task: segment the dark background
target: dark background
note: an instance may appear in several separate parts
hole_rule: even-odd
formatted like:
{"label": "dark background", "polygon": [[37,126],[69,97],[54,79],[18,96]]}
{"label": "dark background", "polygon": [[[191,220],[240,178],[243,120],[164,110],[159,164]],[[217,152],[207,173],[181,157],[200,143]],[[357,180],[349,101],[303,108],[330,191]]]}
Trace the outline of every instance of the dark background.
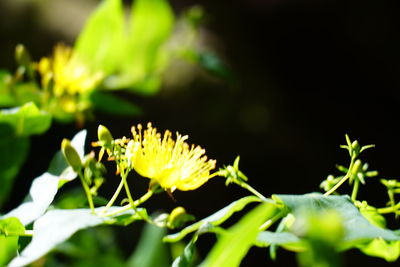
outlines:
{"label": "dark background", "polygon": [[[157,96],[149,98],[122,94],[143,108],[144,115],[133,118],[118,118],[98,113],[95,121],[88,122],[85,127],[89,132],[89,140],[95,140],[97,124],[108,125],[114,136],[130,135],[130,125],[150,121],[161,130],[168,129],[190,135],[189,141],[206,147],[208,157],[217,159],[218,165],[231,164],[237,155],[241,156],[240,168],[250,179],[250,184],[267,196],[276,193],[301,194],[319,190],[319,183],[330,173],[337,174],[335,164],[348,164],[347,152],[338,148],[340,144],[345,144],[345,133],[365,144],[375,143],[377,147],[365,153],[363,158],[370,163],[371,168],[379,170],[381,178],[398,178],[398,152],[400,148],[398,137],[400,50],[399,5],[394,1],[267,0],[229,1],[189,1],[177,0],[171,2],[177,13],[194,4],[201,4],[207,13],[204,30],[215,50],[227,62],[235,77],[234,83],[217,80],[203,74],[198,75],[184,88],[177,90],[162,89]],[[13,50],[16,44],[24,42],[36,60],[51,52],[53,44],[61,40],[71,43],[74,37],[41,24],[38,10],[33,4],[14,6],[5,1],[0,4],[0,68],[14,69]],[[235,186],[225,187],[223,178],[215,178],[196,191],[175,193],[177,204],[164,195],[158,196],[148,204],[156,210],[162,202],[164,209],[169,210],[176,204],[184,206],[199,218],[205,216],[247,193]],[[45,136],[34,137],[28,164],[17,179],[18,188],[8,206],[16,206],[28,189],[32,178],[40,174],[46,169],[50,158],[57,149],[63,137],[71,138],[78,129],[73,125],[63,125],[55,123]],[[360,196],[370,200],[371,204],[384,205],[386,194],[377,179],[361,189]],[[262,266],[271,264],[266,249],[252,249],[243,262],[243,266]],[[385,261],[363,256],[357,251],[345,253],[346,266],[361,263],[365,266],[385,265]],[[273,266],[294,265],[294,254],[279,250],[278,260]],[[201,253],[205,254],[213,239],[206,237],[200,243]],[[111,194],[112,190],[103,189],[104,195]],[[111,180],[104,187],[114,188]],[[129,248],[135,245],[124,240]],[[393,228],[399,228],[398,222],[393,224]]]}

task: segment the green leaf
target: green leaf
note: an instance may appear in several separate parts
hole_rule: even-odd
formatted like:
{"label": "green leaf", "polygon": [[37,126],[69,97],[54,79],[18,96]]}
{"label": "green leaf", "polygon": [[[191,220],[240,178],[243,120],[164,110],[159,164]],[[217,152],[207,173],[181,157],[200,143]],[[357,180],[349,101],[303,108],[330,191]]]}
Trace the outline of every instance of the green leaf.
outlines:
{"label": "green leaf", "polygon": [[84,61],[95,70],[101,70],[105,72],[105,74],[111,74],[115,72],[124,54],[123,47],[124,49],[124,14],[121,0],[103,0],[103,1],[92,14],[86,23],[75,44],[75,50]]}
{"label": "green leaf", "polygon": [[382,228],[386,228],[386,221],[385,217],[378,213],[377,209],[371,206],[366,205],[365,208],[363,205],[360,209],[361,214],[372,224],[378,227]]}
{"label": "green leaf", "polygon": [[0,220],[0,266],[5,266],[13,257],[17,255],[18,247],[18,243],[19,235],[24,234],[25,230],[24,226],[21,223],[17,218],[8,218]]}
{"label": "green leaf", "polygon": [[370,223],[359,211],[353,204],[348,196],[324,196],[318,193],[310,193],[312,194],[298,195],[275,195],[295,214],[301,214],[302,210],[315,211],[333,210],[337,212],[342,218],[345,231],[344,241],[350,244],[353,243],[359,243],[371,241],[373,239],[378,238],[382,238],[388,241],[393,241],[400,240],[400,236],[393,231],[377,227]]}
{"label": "green leaf", "polygon": [[274,214],[276,208],[273,204],[267,203],[262,203],[257,207],[243,217],[239,222],[229,229],[229,231],[222,236],[213,248],[201,266],[213,267],[226,266],[239,266],[241,261],[255,241],[259,231],[259,226]]}
{"label": "green leaf", "polygon": [[4,109],[0,111],[0,123],[7,123],[13,126],[15,130],[16,135],[19,136],[24,137],[37,134],[41,134],[48,130],[51,124],[51,115],[46,112],[42,111],[37,108],[35,104],[31,103],[28,103],[20,107],[9,109]]}
{"label": "green leaf", "polygon": [[25,233],[25,229],[24,227],[18,218],[14,217],[9,217],[11,218],[1,219],[0,222],[0,235],[6,236],[17,236],[22,235]]}
{"label": "green leaf", "polygon": [[28,138],[15,136],[13,127],[9,124],[0,122],[0,150],[2,154],[0,158],[0,208],[6,200],[12,187],[15,178],[26,159],[28,152],[30,144]]}
{"label": "green leaf", "polygon": [[[67,167],[67,163],[58,156],[61,153],[57,153],[52,162],[51,166],[49,167],[49,171],[34,179],[30,188],[28,196],[26,197],[26,201],[2,217],[4,218],[17,217],[25,225],[29,224],[44,214],[47,209],[53,201],[56,194],[57,194],[58,190],[66,181],[70,181],[76,177],[76,173],[72,171],[72,169]],[[83,158],[86,134],[86,130],[82,130],[72,138],[71,144],[78,152],[79,156]]]}
{"label": "green leaf", "polygon": [[126,84],[134,84],[133,89],[143,93],[154,93],[159,83],[156,77],[158,73],[165,65],[165,55],[162,50],[161,47],[170,35],[174,21],[174,16],[171,8],[167,0],[136,0],[132,9],[129,32],[126,51],[122,68],[123,77],[122,78]]}
{"label": "green leaf", "polygon": [[131,116],[138,115],[142,112],[140,108],[134,104],[128,101],[111,94],[99,91],[94,91],[91,95],[91,100],[95,110],[100,111],[111,114],[122,116]]}
{"label": "green leaf", "polygon": [[138,266],[145,267],[149,267],[168,266],[169,264],[168,250],[166,244],[162,242],[162,238],[166,232],[166,228],[161,228],[150,224],[146,224],[139,241],[137,246],[134,252],[126,264],[127,267],[134,267]]}
{"label": "green leaf", "polygon": [[[89,209],[83,209],[61,210],[55,209],[47,212],[34,223],[33,228],[34,234],[32,240],[19,255],[10,262],[9,267],[24,266],[31,263],[46,254],[58,245],[70,238],[75,233],[80,230],[112,222],[115,217],[110,217],[104,218],[91,213],[93,212]],[[132,210],[128,210],[124,214],[134,215],[136,213]],[[108,210],[111,212],[121,207],[112,207]],[[104,207],[100,207],[94,210],[99,213]],[[136,219],[140,219],[138,215]]]}
{"label": "green leaf", "polygon": [[178,256],[174,261],[172,265],[172,267],[185,267],[194,266],[193,263],[193,258],[195,257],[195,253],[196,249],[195,244],[197,238],[193,239],[185,246],[182,255]]}
{"label": "green leaf", "polygon": [[179,232],[164,237],[163,242],[175,242],[180,240],[188,234],[197,230],[204,224],[211,224],[215,226],[220,225],[236,212],[241,211],[247,204],[255,202],[260,202],[260,198],[253,196],[248,196],[233,202],[227,206],[211,215],[197,222],[186,227]]}
{"label": "green leaf", "polygon": [[267,247],[271,245],[279,245],[289,250],[298,252],[299,251],[303,251],[306,247],[303,241],[298,237],[294,234],[289,232],[278,232],[264,231],[259,233],[254,244],[257,246],[262,247]]}
{"label": "green leaf", "polygon": [[397,260],[399,258],[400,254],[400,241],[386,241],[380,238],[376,239],[373,240],[373,241],[366,245],[359,246],[360,250],[364,253],[370,256],[373,256],[382,258],[386,260],[386,261],[393,262]]}

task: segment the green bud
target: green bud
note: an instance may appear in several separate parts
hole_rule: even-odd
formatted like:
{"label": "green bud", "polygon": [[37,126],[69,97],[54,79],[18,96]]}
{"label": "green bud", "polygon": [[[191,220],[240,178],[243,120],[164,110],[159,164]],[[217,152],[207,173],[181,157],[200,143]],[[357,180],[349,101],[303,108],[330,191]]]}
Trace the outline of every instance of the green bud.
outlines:
{"label": "green bud", "polygon": [[72,168],[73,170],[77,172],[78,171],[82,168],[82,162],[79,155],[68,139],[63,139],[61,146],[61,149],[64,156],[68,163]]}
{"label": "green bud", "polygon": [[352,170],[351,170],[353,175],[357,174],[357,173],[362,171],[362,164],[361,160],[356,160],[354,163],[353,167],[352,165]]}
{"label": "green bud", "polygon": [[31,62],[31,58],[28,52],[24,46],[25,45],[19,44],[16,46],[15,53],[15,57],[18,64],[24,66],[28,66]]}
{"label": "green bud", "polygon": [[360,145],[357,140],[356,140],[352,142],[351,147],[353,154],[352,152],[352,156],[353,156],[357,157],[360,153],[361,148]]}
{"label": "green bud", "polygon": [[99,125],[98,130],[98,140],[104,143],[105,144],[111,144],[111,143],[114,139],[110,132],[105,126],[101,125]]}
{"label": "green bud", "polygon": [[171,229],[182,227],[185,223],[189,221],[193,221],[195,219],[193,215],[187,214],[186,211],[183,207],[176,207],[170,214],[168,218],[168,222],[167,223],[168,227],[173,228]]}

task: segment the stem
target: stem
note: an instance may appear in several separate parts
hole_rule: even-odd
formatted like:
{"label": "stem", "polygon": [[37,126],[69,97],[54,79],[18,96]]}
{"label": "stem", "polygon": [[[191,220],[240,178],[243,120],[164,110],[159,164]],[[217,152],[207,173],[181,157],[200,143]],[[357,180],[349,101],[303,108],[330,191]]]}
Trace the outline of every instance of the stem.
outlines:
{"label": "stem", "polygon": [[81,171],[80,169],[78,172],[78,175],[80,179],[85,192],[86,196],[88,200],[89,206],[92,211],[92,213],[96,213],[94,211],[94,206],[92,196],[89,188],[85,181]]}
{"label": "stem", "polygon": [[124,169],[121,168],[121,176],[123,184],[124,187],[130,204],[134,206],[134,201],[131,194],[128,183],[127,184],[127,179],[126,179],[129,172],[130,171],[125,172]]}
{"label": "stem", "polygon": [[354,203],[356,200],[357,195],[358,193],[359,185],[360,181],[357,179],[355,179],[352,193],[351,198]]}
{"label": "stem", "polygon": [[[149,199],[153,194],[153,191],[150,190],[144,195],[137,200],[136,199],[133,203],[133,207],[131,203],[117,209],[116,210],[106,214],[102,214],[102,217],[108,217],[113,216],[118,214],[129,210],[134,207],[135,208],[139,205],[143,203]],[[134,211],[138,212],[137,210]]]}
{"label": "stem", "polygon": [[34,232],[33,230],[25,230],[24,234],[22,235],[19,236],[33,236]]}
{"label": "stem", "polygon": [[383,214],[385,214],[395,212],[400,208],[400,203],[399,203],[394,206],[382,208],[379,208],[377,209],[378,213]]}
{"label": "stem", "polygon": [[243,182],[243,183],[238,184],[241,186],[241,187],[246,189],[258,197],[262,200],[267,200],[267,198],[260,193],[255,189],[248,184]]}
{"label": "stem", "polygon": [[324,196],[327,196],[331,194],[337,190],[340,186],[350,178],[350,173],[353,166],[354,162],[356,158],[354,157],[352,157],[351,160],[350,165],[346,174],[337,184],[324,194]]}
{"label": "stem", "polygon": [[269,219],[263,224],[259,227],[259,231],[263,231],[267,229],[272,225],[278,220],[283,217],[286,216],[287,212],[283,209],[280,211],[270,219]]}
{"label": "stem", "polygon": [[33,236],[34,231],[32,230],[25,230],[25,232],[21,234],[22,233],[19,233],[7,232],[7,235],[5,236],[22,236],[29,237]]}
{"label": "stem", "polygon": [[106,212],[114,203],[118,196],[121,191],[124,184],[123,180],[121,178],[121,181],[118,187],[110,200],[102,211],[101,213],[102,215],[106,213]]}

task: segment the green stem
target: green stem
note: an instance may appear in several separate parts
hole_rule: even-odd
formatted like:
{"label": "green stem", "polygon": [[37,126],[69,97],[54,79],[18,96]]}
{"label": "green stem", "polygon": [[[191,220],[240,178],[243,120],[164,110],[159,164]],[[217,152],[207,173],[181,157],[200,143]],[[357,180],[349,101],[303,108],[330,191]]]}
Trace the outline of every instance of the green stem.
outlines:
{"label": "green stem", "polygon": [[394,206],[382,208],[379,208],[377,209],[378,213],[383,214],[385,214],[395,212],[399,209],[400,209],[400,203],[399,203]]}
{"label": "green stem", "polygon": [[21,234],[22,233],[19,233],[7,232],[7,235],[5,236],[22,236],[29,237],[33,236],[34,231],[32,230],[25,230],[25,232]]}
{"label": "green stem", "polygon": [[246,189],[262,200],[266,200],[267,198],[260,193],[255,189],[248,184],[243,182],[243,183],[238,184],[241,186],[241,187]]}
{"label": "green stem", "polygon": [[354,162],[356,158],[354,157],[352,157],[351,160],[350,165],[346,174],[337,184],[324,194],[324,196],[326,196],[330,195],[334,192],[345,182],[350,178],[351,169],[352,169]]}
{"label": "green stem", "polygon": [[359,187],[360,181],[357,179],[355,179],[353,187],[353,189],[351,197],[352,201],[355,202],[357,197]]}
{"label": "green stem", "polygon": [[278,220],[285,216],[286,216],[287,212],[285,209],[283,209],[280,211],[270,219],[269,219],[263,224],[259,227],[259,231],[264,231],[270,227],[272,225]]}
{"label": "green stem", "polygon": [[[153,194],[153,191],[149,190],[147,193],[137,200],[136,199],[133,203],[133,205],[130,203],[111,212],[106,214],[103,214],[102,217],[108,217],[113,216],[118,214],[129,210],[143,203],[149,199]],[[139,211],[134,210],[137,212]]]}
{"label": "green stem", "polygon": [[94,206],[92,196],[90,190],[90,189],[85,181],[81,171],[80,169],[78,172],[78,175],[80,179],[85,192],[86,196],[88,200],[89,206],[92,211],[92,213],[96,213],[94,211]]}
{"label": "green stem", "polygon": [[124,188],[125,188],[125,191],[128,198],[129,203],[131,204],[134,209],[135,209],[136,205],[134,205],[134,201],[131,194],[128,183],[127,182],[127,176],[129,172],[130,171],[126,171],[125,173],[125,170],[121,168],[121,176]]}
{"label": "green stem", "polygon": [[110,200],[102,211],[101,213],[102,215],[106,213],[106,212],[114,203],[121,191],[124,185],[124,183],[122,179],[121,180],[121,181],[118,187]]}

